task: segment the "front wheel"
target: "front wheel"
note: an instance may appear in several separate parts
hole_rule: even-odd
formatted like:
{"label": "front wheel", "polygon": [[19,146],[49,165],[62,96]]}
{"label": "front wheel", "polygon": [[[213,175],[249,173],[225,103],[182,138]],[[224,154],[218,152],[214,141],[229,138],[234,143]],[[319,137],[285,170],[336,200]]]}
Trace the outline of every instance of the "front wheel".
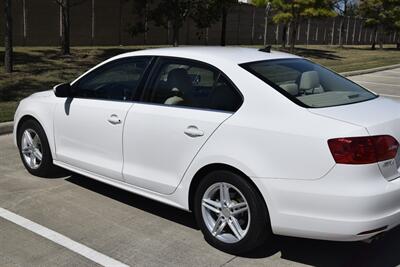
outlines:
{"label": "front wheel", "polygon": [[270,227],[268,212],[264,202],[258,191],[241,176],[233,172],[221,170],[212,172],[205,176],[198,186],[195,196],[194,207],[194,211],[197,222],[207,242],[218,249],[233,254],[241,254],[252,250],[260,246],[267,240],[272,240],[272,234]]}
{"label": "front wheel", "polygon": [[45,132],[41,126],[38,122],[32,119],[24,122],[20,127],[18,131],[17,139],[20,156],[24,165],[28,172],[36,176],[45,177],[49,177],[55,173],[57,169],[53,164],[53,160]]}

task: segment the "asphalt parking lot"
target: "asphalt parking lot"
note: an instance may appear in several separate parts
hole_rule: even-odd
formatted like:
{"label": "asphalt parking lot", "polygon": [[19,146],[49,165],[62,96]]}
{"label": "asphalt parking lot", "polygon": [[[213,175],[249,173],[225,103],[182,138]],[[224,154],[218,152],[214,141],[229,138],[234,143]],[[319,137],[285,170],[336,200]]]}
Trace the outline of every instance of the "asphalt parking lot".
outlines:
{"label": "asphalt parking lot", "polygon": [[[319,266],[395,266],[400,264],[400,229],[394,229],[372,244],[331,242],[277,236],[274,246],[265,246],[251,254],[236,256],[223,253],[209,246],[204,240],[194,221],[192,214],[141,197],[75,174],[68,174],[50,179],[39,178],[29,175],[24,169],[10,135],[2,135],[0,139],[0,215],[6,211],[19,215],[17,221],[28,219],[26,228],[0,216],[0,266],[95,266],[108,261],[132,266],[300,266],[304,265]],[[351,77],[351,79],[376,92],[393,97],[400,97],[400,68],[376,73]]]}

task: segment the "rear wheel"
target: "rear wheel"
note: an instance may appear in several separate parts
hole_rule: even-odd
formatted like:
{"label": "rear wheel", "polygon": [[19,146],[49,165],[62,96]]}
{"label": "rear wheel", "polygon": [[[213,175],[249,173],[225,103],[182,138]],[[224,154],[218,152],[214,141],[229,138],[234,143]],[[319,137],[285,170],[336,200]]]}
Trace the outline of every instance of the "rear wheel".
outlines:
{"label": "rear wheel", "polygon": [[36,176],[44,177],[48,177],[55,173],[57,169],[53,164],[53,160],[45,132],[39,123],[32,119],[24,122],[20,127],[18,131],[17,140],[20,156],[24,165],[28,172]]}
{"label": "rear wheel", "polygon": [[268,212],[264,202],[258,191],[241,176],[233,172],[221,170],[212,172],[205,176],[198,186],[195,196],[194,207],[194,211],[197,222],[206,240],[213,246],[223,251],[234,254],[239,254],[250,251],[260,246],[267,240],[272,240],[272,234],[270,227]]}

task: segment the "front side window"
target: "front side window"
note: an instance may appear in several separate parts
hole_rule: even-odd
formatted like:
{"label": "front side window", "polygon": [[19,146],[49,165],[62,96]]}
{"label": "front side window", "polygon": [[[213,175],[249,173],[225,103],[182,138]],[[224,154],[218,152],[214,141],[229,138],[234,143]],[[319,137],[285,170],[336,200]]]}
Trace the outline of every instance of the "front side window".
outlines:
{"label": "front side window", "polygon": [[225,78],[221,72],[204,64],[194,62],[169,60],[161,63],[159,69],[152,86],[152,93],[150,98],[150,102],[160,104],[175,106],[182,106],[196,108],[209,109],[233,112],[237,110],[242,103],[242,98],[230,82]]}
{"label": "front side window", "polygon": [[114,61],[107,64],[96,69],[80,79],[72,86],[76,97],[96,99],[117,100],[123,101],[128,100],[135,94],[142,76],[149,62],[149,58],[140,58],[126,58]]}
{"label": "front side window", "polygon": [[376,95],[358,85],[331,71],[307,60],[303,59],[283,59],[279,60],[270,60],[241,64],[241,66],[255,75],[297,103],[307,107],[325,107],[349,104],[370,100],[377,97]]}

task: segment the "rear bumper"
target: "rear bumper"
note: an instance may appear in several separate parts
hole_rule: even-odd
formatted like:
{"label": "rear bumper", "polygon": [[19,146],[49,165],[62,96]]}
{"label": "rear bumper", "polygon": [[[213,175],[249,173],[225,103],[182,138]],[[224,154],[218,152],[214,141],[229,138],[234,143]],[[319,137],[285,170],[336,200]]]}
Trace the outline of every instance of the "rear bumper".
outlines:
{"label": "rear bumper", "polygon": [[367,239],[383,231],[387,231],[400,224],[400,178],[389,182],[383,178],[377,164],[370,164],[361,166],[351,165],[337,165],[323,178],[315,180],[264,179],[260,178],[254,179],[261,188],[269,209],[272,229],[275,234],[327,240],[348,241],[354,241]]}

